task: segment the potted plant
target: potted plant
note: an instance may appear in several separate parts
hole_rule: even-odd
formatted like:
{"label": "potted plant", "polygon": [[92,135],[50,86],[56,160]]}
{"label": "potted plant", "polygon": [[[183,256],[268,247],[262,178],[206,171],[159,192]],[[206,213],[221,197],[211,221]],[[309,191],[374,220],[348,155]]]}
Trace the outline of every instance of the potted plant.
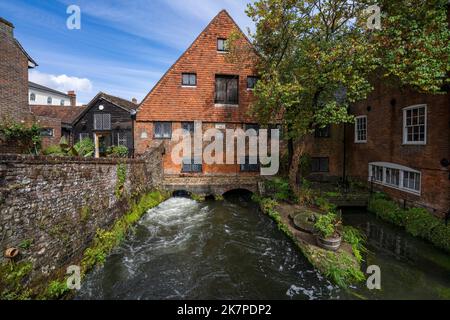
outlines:
{"label": "potted plant", "polygon": [[339,230],[339,226],[341,226],[341,221],[337,214],[330,212],[328,214],[320,216],[314,226],[315,227],[318,246],[324,249],[332,251],[336,251],[340,248],[342,241],[342,236]]}

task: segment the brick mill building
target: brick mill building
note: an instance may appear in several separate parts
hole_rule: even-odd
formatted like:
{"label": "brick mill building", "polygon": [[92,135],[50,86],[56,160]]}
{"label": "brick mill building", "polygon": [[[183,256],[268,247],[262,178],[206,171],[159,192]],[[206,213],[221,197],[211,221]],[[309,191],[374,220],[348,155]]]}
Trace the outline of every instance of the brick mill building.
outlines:
{"label": "brick mill building", "polygon": [[250,166],[230,165],[205,165],[194,165],[194,159],[187,160],[183,165],[178,165],[172,162],[171,155],[173,145],[170,142],[173,130],[184,128],[192,132],[195,121],[202,121],[204,131],[211,128],[224,129],[248,128],[254,125],[254,121],[248,114],[250,105],[254,97],[252,89],[257,78],[256,68],[253,64],[247,65],[232,62],[228,58],[226,40],[230,38],[233,32],[239,32],[242,36],[240,45],[251,48],[251,44],[227,12],[222,10],[211,22],[154,87],[143,101],[138,109],[137,119],[135,127],[135,138],[136,154],[143,154],[155,140],[164,140],[166,145],[166,154],[164,158],[164,172],[166,177],[207,176],[212,177],[217,176],[221,177],[247,175],[257,175],[255,168]]}
{"label": "brick mill building", "polygon": [[422,94],[410,89],[396,87],[381,81],[374,83],[375,89],[366,100],[357,103],[350,108],[350,113],[356,117],[355,125],[335,126],[322,130],[317,130],[312,151],[312,177],[321,181],[352,179],[372,182],[375,188],[385,192],[406,206],[418,206],[426,208],[441,217],[448,215],[450,208],[450,174],[449,170],[450,158],[450,94]]}

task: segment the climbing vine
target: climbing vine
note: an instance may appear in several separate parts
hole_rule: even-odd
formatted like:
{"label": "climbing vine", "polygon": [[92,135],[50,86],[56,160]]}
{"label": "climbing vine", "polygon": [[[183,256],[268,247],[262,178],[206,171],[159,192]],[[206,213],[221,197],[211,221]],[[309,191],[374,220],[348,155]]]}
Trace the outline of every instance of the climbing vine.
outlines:
{"label": "climbing vine", "polygon": [[18,123],[13,121],[9,122],[0,123],[0,139],[6,142],[16,142],[25,148],[26,148],[29,153],[37,154],[41,148],[42,139],[41,136],[41,132],[42,128],[38,125],[34,124],[30,127],[22,123]]}
{"label": "climbing vine", "polygon": [[122,196],[124,187],[126,181],[127,173],[127,169],[126,164],[122,163],[119,163],[117,167],[117,182],[116,187],[115,194],[118,199]]}

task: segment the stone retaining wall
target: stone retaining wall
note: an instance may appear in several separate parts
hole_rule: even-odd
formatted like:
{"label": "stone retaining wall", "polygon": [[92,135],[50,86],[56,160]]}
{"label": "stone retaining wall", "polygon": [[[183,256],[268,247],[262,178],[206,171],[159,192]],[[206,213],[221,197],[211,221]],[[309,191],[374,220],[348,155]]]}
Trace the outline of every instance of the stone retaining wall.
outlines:
{"label": "stone retaining wall", "polygon": [[165,149],[160,144],[155,146],[139,159],[126,160],[122,159],[97,159],[42,157],[11,155],[0,155],[0,247],[1,253],[0,263],[6,262],[3,254],[7,248],[20,248],[18,260],[32,261],[35,275],[49,276],[54,271],[69,265],[78,259],[94,237],[97,229],[109,227],[130,208],[130,200],[152,189],[160,187],[162,183],[162,155]]}

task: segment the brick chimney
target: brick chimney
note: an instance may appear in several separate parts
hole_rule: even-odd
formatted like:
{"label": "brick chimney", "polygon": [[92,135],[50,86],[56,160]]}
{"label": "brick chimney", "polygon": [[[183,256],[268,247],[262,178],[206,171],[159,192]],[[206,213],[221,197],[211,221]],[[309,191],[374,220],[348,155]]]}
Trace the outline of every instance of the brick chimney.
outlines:
{"label": "brick chimney", "polygon": [[75,107],[77,106],[76,101],[76,96],[75,91],[68,91],[68,95],[70,99],[70,106]]}
{"label": "brick chimney", "polygon": [[13,36],[14,25],[10,22],[0,17],[0,33],[7,34],[7,36],[12,38]]}

